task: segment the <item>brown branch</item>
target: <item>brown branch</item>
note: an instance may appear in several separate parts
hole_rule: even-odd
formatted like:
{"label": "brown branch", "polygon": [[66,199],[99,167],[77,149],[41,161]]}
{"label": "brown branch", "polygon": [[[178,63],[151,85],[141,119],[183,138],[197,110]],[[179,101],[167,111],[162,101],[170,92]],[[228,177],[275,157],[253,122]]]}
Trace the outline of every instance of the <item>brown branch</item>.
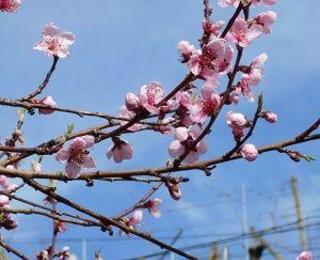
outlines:
{"label": "brown branch", "polygon": [[3,241],[2,237],[0,237],[0,247],[4,248],[8,253],[12,253],[21,259],[25,260],[29,260],[29,258],[25,256],[25,255],[14,248],[7,244]]}
{"label": "brown branch", "polygon": [[[62,112],[74,114],[80,117],[88,116],[89,117],[95,117],[105,119],[109,121],[110,125],[114,126],[118,126],[119,124],[120,123],[114,122],[113,121],[113,120],[122,121],[130,121],[131,119],[115,116],[104,113],[98,112],[88,111],[76,109],[67,108],[63,107],[53,107],[48,105],[32,103],[27,101],[12,100],[7,98],[4,98],[0,97],[0,105],[14,107],[19,107],[24,108],[30,111],[34,109],[48,109],[53,110],[58,112]],[[150,122],[142,121],[138,123],[141,124],[155,126],[162,126],[163,124],[156,123]],[[169,111],[166,113],[170,113],[175,111]],[[152,117],[156,117],[154,116],[149,116]]]}
{"label": "brown branch", "polygon": [[82,218],[82,217],[78,215],[74,215],[64,212],[51,209],[53,208],[46,207],[42,205],[36,203],[17,196],[11,193],[3,191],[0,191],[0,194],[4,195],[10,198],[28,205],[45,210],[55,215],[60,216],[64,216],[75,219],[80,220],[84,221],[82,222],[92,223],[92,225],[96,225],[99,226],[99,223],[93,221],[93,220]]}
{"label": "brown branch", "polygon": [[26,97],[24,98],[20,98],[19,101],[29,101],[33,98],[42,93],[43,91],[47,86],[52,75],[56,68],[57,63],[59,59],[57,56],[53,56],[53,62],[48,73],[47,74],[43,82],[40,84],[36,90]]}
{"label": "brown branch", "polygon": [[302,140],[307,137],[313,132],[319,128],[320,124],[320,118],[305,131],[295,138],[298,140]]}
{"label": "brown branch", "polygon": [[[88,227],[97,226],[96,224],[82,221],[77,221],[69,219],[62,218],[57,215],[48,213],[43,211],[40,211],[32,209],[17,209],[5,208],[1,207],[0,209],[0,213],[5,213],[3,212],[15,214],[32,215],[38,215],[42,216],[55,220],[62,222],[71,224],[76,225]],[[98,226],[100,226],[99,223]]]}
{"label": "brown branch", "polygon": [[239,5],[236,10],[232,17],[231,18],[228,22],[223,32],[221,33],[220,38],[224,38],[229,31],[233,25],[236,19],[239,15],[241,12],[243,8],[243,3],[240,1]]}
{"label": "brown branch", "polygon": [[[190,164],[184,164],[177,167],[167,167],[155,168],[118,172],[107,172],[99,171],[82,173],[77,179],[73,179],[61,174],[59,176],[55,173],[34,173],[29,171],[17,170],[12,170],[0,167],[0,174],[13,178],[43,179],[49,179],[62,181],[67,182],[67,181],[88,180],[95,180],[109,178],[126,178],[136,176],[149,176],[158,177],[163,174],[167,173],[185,171],[198,169],[199,170],[204,170],[210,166],[219,164],[235,160],[242,159],[241,155],[235,154],[227,158],[223,156],[218,157],[208,160],[204,160],[200,161]],[[282,148],[298,144],[312,141],[320,139],[320,134],[315,134],[298,141],[295,137],[288,140],[265,146],[259,148],[257,153],[262,154],[268,152],[274,151],[278,151]]]}
{"label": "brown branch", "polygon": [[167,244],[153,237],[149,234],[138,231],[139,230],[132,229],[117,221],[94,212],[93,211],[63,197],[54,192],[52,188],[48,188],[30,179],[22,178],[28,185],[41,192],[45,194],[66,205],[67,205],[76,210],[86,214],[102,222],[103,225],[108,226],[114,226],[120,229],[126,233],[130,233],[140,237],[162,248],[164,248],[188,259],[197,259],[197,258]]}
{"label": "brown branch", "polygon": [[127,209],[123,212],[115,217],[113,218],[117,220],[118,220],[131,213],[136,209],[142,207],[145,202],[162,186],[163,182],[161,182],[150,189],[141,199],[130,208]]}

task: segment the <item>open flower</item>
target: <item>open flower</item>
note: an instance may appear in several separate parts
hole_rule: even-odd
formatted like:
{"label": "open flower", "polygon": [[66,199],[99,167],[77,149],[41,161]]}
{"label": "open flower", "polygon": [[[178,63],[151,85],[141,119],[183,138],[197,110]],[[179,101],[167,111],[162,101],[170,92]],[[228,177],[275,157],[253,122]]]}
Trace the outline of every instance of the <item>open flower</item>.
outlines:
{"label": "open flower", "polygon": [[176,140],[172,141],[169,146],[168,150],[170,155],[175,158],[177,158],[184,154],[186,150],[189,152],[184,161],[188,163],[192,163],[198,160],[200,155],[206,152],[207,151],[207,147],[206,143],[202,140],[194,147],[193,146],[194,141],[198,138],[202,131],[202,130],[198,125],[194,125],[188,128],[184,127],[180,127],[176,128],[175,132],[175,136]]}
{"label": "open flower", "polygon": [[161,205],[162,200],[158,198],[154,198],[156,199],[151,199],[147,201],[144,205],[144,207],[148,209],[148,210],[155,218],[159,218],[161,216],[161,212],[159,208],[160,203]]}
{"label": "open flower", "polygon": [[22,3],[22,1],[20,0],[0,0],[0,11],[5,12],[16,12],[18,8],[19,8]]}
{"label": "open flower", "polygon": [[267,61],[268,57],[265,53],[262,53],[254,59],[248,68],[241,77],[240,81],[237,85],[235,91],[236,93],[241,94],[246,97],[247,97],[249,101],[254,101],[252,90],[251,90],[253,86],[257,86],[260,82],[262,78],[263,74],[263,67],[265,62]]}
{"label": "open flower", "polygon": [[94,145],[94,137],[87,135],[86,136],[78,137],[74,139],[69,146],[65,146],[59,150],[56,156],[56,160],[62,162],[66,162],[65,171],[66,175],[71,178],[78,178],[81,168],[95,168],[96,166],[95,161],[89,153],[88,149]]}
{"label": "open flower", "polygon": [[43,34],[43,39],[37,43],[34,47],[35,50],[38,50],[46,53],[50,56],[55,56],[61,58],[66,58],[69,54],[69,47],[73,44],[75,40],[75,36],[73,33],[69,32],[65,32],[63,31],[52,23],[50,23],[44,27],[42,34]]}
{"label": "open flower", "polygon": [[241,148],[240,152],[242,157],[248,161],[253,161],[257,158],[258,154],[258,152],[256,148],[253,144],[246,144]]}
{"label": "open flower", "polygon": [[236,20],[231,28],[227,34],[225,38],[227,41],[232,42],[242,47],[247,47],[254,39],[258,38],[261,34],[263,29],[261,25],[255,24],[253,24],[249,25],[249,24],[246,20],[239,16],[238,16]]}
{"label": "open flower", "polygon": [[139,210],[135,210],[132,215],[128,220],[126,223],[126,224],[129,228],[134,229],[142,222],[143,216],[143,211],[138,209]]}
{"label": "open flower", "polygon": [[267,34],[271,32],[271,31],[270,27],[275,23],[277,18],[277,14],[275,12],[271,11],[266,11],[268,12],[264,12],[258,15],[256,19],[255,17],[255,22],[256,20],[257,24],[261,25],[263,29],[263,33]]}
{"label": "open flower", "polygon": [[233,50],[229,44],[223,39],[215,38],[208,43],[202,50],[194,50],[193,54],[188,62],[188,66],[191,72],[195,75],[203,79],[206,79],[212,77],[218,73],[226,73],[230,70],[230,66],[233,55]]}
{"label": "open flower", "polygon": [[139,97],[141,105],[148,111],[151,113],[157,114],[160,110],[160,109],[161,108],[156,105],[163,99],[164,95],[164,91],[160,83],[156,82],[152,82],[150,83],[142,86],[140,92]]}
{"label": "open flower", "polygon": [[210,87],[203,87],[201,91],[201,95],[194,105],[190,106],[189,109],[191,114],[190,117],[195,123],[203,123],[206,119],[207,117],[212,115],[215,111],[216,112],[220,105],[221,101],[221,97],[215,92],[214,88]]}
{"label": "open flower", "polygon": [[116,163],[120,163],[124,160],[128,160],[132,158],[133,154],[133,149],[131,145],[125,140],[121,140],[120,138],[116,137],[115,137],[112,139],[114,144],[110,147],[106,154],[108,159],[114,158],[113,159]]}

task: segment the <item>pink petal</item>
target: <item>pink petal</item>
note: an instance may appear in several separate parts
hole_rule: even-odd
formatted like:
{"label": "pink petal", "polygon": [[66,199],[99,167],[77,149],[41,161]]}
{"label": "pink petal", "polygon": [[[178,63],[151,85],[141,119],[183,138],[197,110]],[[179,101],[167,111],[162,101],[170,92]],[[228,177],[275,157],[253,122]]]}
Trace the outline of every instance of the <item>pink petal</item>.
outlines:
{"label": "pink petal", "polygon": [[70,178],[76,178],[78,177],[81,170],[81,166],[78,165],[78,164],[71,161],[67,162],[67,163],[65,167],[65,174]]}
{"label": "pink petal", "polygon": [[92,156],[90,155],[84,155],[83,158],[83,162],[82,166],[85,168],[89,169],[91,168],[95,168],[96,166],[96,164]]}

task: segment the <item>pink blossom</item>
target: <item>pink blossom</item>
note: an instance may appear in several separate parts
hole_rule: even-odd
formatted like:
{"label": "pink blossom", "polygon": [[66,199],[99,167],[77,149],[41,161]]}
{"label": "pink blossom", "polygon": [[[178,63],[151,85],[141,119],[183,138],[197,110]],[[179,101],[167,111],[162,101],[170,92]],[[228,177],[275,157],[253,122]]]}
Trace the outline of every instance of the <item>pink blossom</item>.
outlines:
{"label": "pink blossom", "polygon": [[165,183],[165,184],[168,189],[169,192],[171,197],[175,200],[180,200],[182,196],[182,194],[181,190],[179,186],[179,182],[175,181],[177,180],[173,180],[171,181]]}
{"label": "pink blossom", "polygon": [[8,186],[9,182],[8,178],[4,175],[0,175],[0,184],[3,188],[4,187]]}
{"label": "pink blossom", "polygon": [[120,163],[124,160],[126,159],[127,160],[131,159],[133,155],[133,149],[131,145],[125,140],[121,140],[120,138],[113,138],[113,140],[114,144],[110,147],[106,154],[108,159],[114,158],[113,159],[116,163]]}
{"label": "pink blossom", "polygon": [[88,149],[94,145],[94,137],[87,135],[86,136],[78,137],[72,140],[71,144],[67,146],[61,148],[56,155],[56,160],[63,162],[67,162],[65,168],[65,173],[68,177],[72,178],[76,178],[78,177],[82,167],[85,168],[95,168],[96,166],[95,161],[89,153]]}
{"label": "pink blossom", "polygon": [[[219,0],[218,2],[221,7],[233,6],[236,7],[239,5],[240,1],[241,0]],[[264,4],[267,5],[271,5],[275,4],[277,0],[251,0],[251,3],[254,5]],[[250,0],[247,0],[247,2],[250,2]]]}
{"label": "pink blossom", "polygon": [[164,118],[164,119],[158,122],[163,125],[158,126],[155,126],[155,130],[156,130],[163,134],[169,134],[171,131],[172,127],[171,123],[175,122],[176,121],[175,119],[171,117],[166,117],[168,118]]}
{"label": "pink blossom", "polygon": [[144,206],[148,209],[148,210],[155,218],[159,218],[161,216],[161,212],[159,208],[160,203],[161,205],[162,200],[158,198],[154,198],[156,199],[151,199],[146,202]]}
{"label": "pink blossom", "polygon": [[236,93],[240,94],[240,93],[245,96],[251,101],[253,101],[254,100],[253,95],[251,89],[253,86],[257,86],[260,82],[262,78],[263,74],[263,66],[266,61],[267,61],[268,57],[264,52],[257,57],[253,60],[248,69],[241,77],[240,81],[236,87]]}
{"label": "pink blossom", "polygon": [[182,62],[186,62],[189,61],[190,58],[195,50],[195,47],[192,45],[187,41],[180,41],[177,46],[179,53],[180,54],[182,58]]}
{"label": "pink blossom", "polygon": [[[126,106],[121,106],[118,115],[119,117],[127,119],[131,119],[134,118],[136,114],[133,112],[128,110]],[[142,128],[142,125],[140,124],[135,124],[130,127],[127,129],[133,132],[138,130]],[[125,125],[129,121],[119,120],[118,120],[121,125]]]}
{"label": "pink blossom", "polygon": [[239,15],[232,27],[227,34],[225,38],[227,41],[232,42],[242,47],[247,47],[252,41],[260,36],[262,32],[262,26],[261,26],[257,24],[253,24],[249,25],[247,21],[241,17]]}
{"label": "pink blossom", "polygon": [[221,101],[221,97],[215,92],[214,88],[210,87],[203,87],[201,91],[201,95],[194,105],[189,108],[191,115],[190,113],[190,118],[196,123],[203,123],[206,119],[207,117],[212,115],[216,112],[220,105]]}
{"label": "pink blossom", "polygon": [[12,183],[7,183],[9,184],[5,186],[5,191],[9,192],[10,193],[15,192],[18,187],[17,185]]}
{"label": "pink blossom", "polygon": [[130,92],[128,93],[127,94],[125,99],[126,103],[126,108],[130,111],[136,111],[139,107],[140,109],[141,105],[139,97],[138,97],[134,94]]}
{"label": "pink blossom", "polygon": [[252,4],[256,5],[260,4],[264,3],[262,4],[268,5],[272,5],[276,3],[278,1],[276,0],[252,0]]}
{"label": "pink blossom", "polygon": [[269,11],[259,14],[255,20],[256,20],[257,24],[261,25],[263,29],[263,33],[267,34],[271,32],[270,26],[274,24],[275,23],[277,18],[277,14],[275,12],[271,11]]}
{"label": "pink blossom", "polygon": [[304,251],[295,259],[300,260],[312,260],[313,258],[312,253],[309,251]]}
{"label": "pink blossom", "polygon": [[151,113],[157,114],[158,113],[160,109],[157,105],[163,98],[164,96],[164,91],[160,83],[156,82],[152,82],[150,83],[142,86],[140,92],[139,96],[141,105],[148,111]]}
{"label": "pink blossom", "polygon": [[239,5],[240,1],[241,0],[219,0],[218,3],[221,7],[233,6],[236,7]]}
{"label": "pink blossom", "polygon": [[16,12],[18,8],[19,8],[22,3],[22,1],[20,0],[0,0],[0,11],[5,12]]}
{"label": "pink blossom", "polygon": [[66,230],[66,226],[63,222],[57,221],[55,221],[55,228],[56,232],[64,233]]}
{"label": "pink blossom", "polygon": [[264,111],[260,113],[260,117],[263,118],[270,123],[276,123],[277,121],[277,115],[275,113],[268,111]]}
{"label": "pink blossom", "polygon": [[[33,99],[35,100],[32,101],[36,104],[45,105],[53,108],[57,107],[57,104],[51,96],[47,96],[40,100]],[[45,115],[50,114],[54,112],[54,109],[46,108],[39,108],[39,114],[43,114]]]}
{"label": "pink blossom", "polygon": [[201,134],[202,130],[198,125],[194,125],[188,128],[184,127],[180,127],[176,128],[175,132],[175,136],[176,140],[172,141],[169,146],[168,150],[170,155],[175,158],[177,158],[184,154],[186,150],[190,151],[184,160],[185,162],[192,163],[198,160],[200,155],[206,152],[207,151],[207,147],[206,143],[202,140],[199,142],[197,144],[192,150],[190,150],[193,145],[194,140],[196,140],[199,136]]}
{"label": "pink blossom", "polygon": [[258,154],[258,152],[256,148],[253,144],[246,144],[241,148],[240,152],[242,157],[247,160],[249,161],[253,161],[257,158]]}
{"label": "pink blossom", "polygon": [[0,198],[0,207],[2,207],[8,204],[9,202],[9,197],[5,195],[2,195],[1,193]]}
{"label": "pink blossom", "polygon": [[229,111],[226,116],[226,121],[228,125],[228,126],[232,128],[233,136],[234,134],[235,138],[240,138],[244,135],[243,131],[248,125],[248,121],[243,114],[239,113],[236,113],[232,111]]}
{"label": "pink blossom", "polygon": [[220,20],[214,23],[213,23],[210,21],[205,20],[203,23],[203,29],[205,33],[210,35],[211,36],[210,39],[212,40],[220,35],[220,30],[221,30],[225,23],[223,20]]}
{"label": "pink blossom", "polygon": [[233,50],[229,44],[223,39],[217,39],[212,40],[201,50],[195,50],[193,54],[188,62],[188,66],[191,72],[195,75],[203,79],[211,77],[218,73],[226,73],[230,70],[230,66],[233,55]]}
{"label": "pink blossom", "polygon": [[35,50],[38,50],[46,53],[51,56],[55,56],[61,58],[66,58],[69,54],[69,47],[74,43],[75,39],[75,35],[70,32],[65,32],[63,31],[52,23],[50,23],[44,27],[42,34],[43,34],[43,39],[37,43],[34,47]]}
{"label": "pink blossom", "polygon": [[128,220],[126,224],[129,228],[134,229],[142,222],[143,216],[143,211],[139,209],[137,210],[135,210],[132,215]]}

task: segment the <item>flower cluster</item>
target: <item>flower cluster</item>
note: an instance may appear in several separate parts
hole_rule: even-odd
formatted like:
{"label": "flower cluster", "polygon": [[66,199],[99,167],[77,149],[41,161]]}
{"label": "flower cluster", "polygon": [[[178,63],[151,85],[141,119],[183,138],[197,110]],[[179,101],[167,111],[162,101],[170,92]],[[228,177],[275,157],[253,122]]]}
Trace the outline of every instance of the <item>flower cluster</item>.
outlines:
{"label": "flower cluster", "polygon": [[[0,228],[2,227],[7,230],[12,230],[16,228],[17,228],[18,222],[13,219],[11,214],[7,212],[3,212],[2,214],[1,212],[0,223]],[[14,184],[10,183],[9,179],[5,176],[4,175],[0,175],[0,185],[2,189],[3,192],[10,193],[14,193],[17,188],[18,187]],[[9,197],[3,194],[0,194],[0,207],[6,209],[10,209],[10,204],[9,206],[10,201]],[[13,167],[11,166],[7,166],[7,169],[11,169],[12,171]]]}

